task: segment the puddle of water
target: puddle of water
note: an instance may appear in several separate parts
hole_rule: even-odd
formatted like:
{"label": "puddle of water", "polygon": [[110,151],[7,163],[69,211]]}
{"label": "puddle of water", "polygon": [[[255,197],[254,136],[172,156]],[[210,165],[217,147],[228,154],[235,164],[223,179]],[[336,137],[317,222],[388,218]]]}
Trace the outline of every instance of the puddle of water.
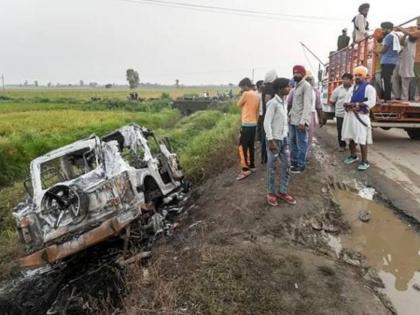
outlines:
{"label": "puddle of water", "polygon": [[[335,196],[343,211],[344,216],[351,224],[352,231],[351,235],[342,237],[334,242],[340,242],[343,247],[359,251],[366,256],[370,265],[376,268],[385,285],[384,291],[390,298],[399,313],[404,315],[419,314],[420,304],[420,292],[411,287],[415,283],[420,284],[420,236],[394,214],[392,210],[377,202],[364,199],[352,193],[344,191],[336,191]],[[370,210],[372,219],[367,223],[361,222],[358,218],[358,212],[363,209]],[[333,241],[329,241],[334,249],[338,249]]]}

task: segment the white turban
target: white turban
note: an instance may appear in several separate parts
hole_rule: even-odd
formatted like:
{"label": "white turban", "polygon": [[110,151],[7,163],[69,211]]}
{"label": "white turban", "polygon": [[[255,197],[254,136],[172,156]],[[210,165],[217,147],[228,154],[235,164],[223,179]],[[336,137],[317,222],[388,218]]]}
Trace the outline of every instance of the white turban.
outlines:
{"label": "white turban", "polygon": [[265,76],[264,82],[267,83],[271,83],[278,77],[276,72],[273,68],[272,70],[268,71]]}

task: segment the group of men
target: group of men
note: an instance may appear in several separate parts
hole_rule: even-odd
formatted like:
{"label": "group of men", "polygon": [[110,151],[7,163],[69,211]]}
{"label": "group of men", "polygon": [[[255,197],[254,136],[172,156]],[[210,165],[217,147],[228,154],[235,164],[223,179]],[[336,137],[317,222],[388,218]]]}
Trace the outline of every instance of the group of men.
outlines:
{"label": "group of men", "polygon": [[[279,199],[291,205],[296,204],[296,200],[288,191],[290,173],[298,174],[304,172],[310,150],[314,129],[318,124],[318,117],[321,110],[320,106],[319,93],[313,85],[313,77],[303,66],[297,65],[293,67],[293,80],[283,77],[278,78],[274,71],[268,72],[264,81],[257,82],[258,92],[254,89],[250,78],[243,78],[239,83],[241,94],[238,104],[241,110],[241,125],[239,141],[239,152],[241,168],[237,180],[245,179],[256,170],[254,142],[258,128],[259,130],[262,151],[261,164],[267,164],[267,203],[272,206],[277,206]],[[360,144],[361,159],[357,169],[361,171],[366,171],[370,167],[367,157],[367,146],[372,140],[369,111],[376,103],[376,89],[367,81],[368,69],[362,65],[353,69],[353,74],[347,73],[342,76],[343,84],[336,88],[331,97],[331,102],[336,107],[337,131],[340,151],[344,151],[348,143],[350,154],[343,162],[351,165],[359,159],[356,153],[356,145]],[[280,180],[276,186],[276,162],[280,160]]]}
{"label": "group of men", "polygon": [[[266,74],[265,80],[257,82],[258,91],[254,91],[252,81],[248,78],[243,79],[238,83],[242,93],[238,103],[241,110],[241,126],[239,144],[239,152],[241,164],[241,171],[236,179],[241,180],[252,174],[255,170],[255,161],[254,142],[258,126],[262,149],[261,164],[267,164],[267,204],[274,206],[278,204],[278,200],[282,200],[289,204],[295,204],[296,200],[288,191],[289,173],[299,174],[305,171],[307,160],[314,129],[318,122],[316,111],[321,111],[319,93],[313,86],[314,78],[303,66],[297,65],[293,67],[293,79],[278,77],[275,71],[271,71]],[[276,185],[276,161],[280,161],[280,182]]]}
{"label": "group of men", "polygon": [[[378,97],[386,101],[393,99],[414,101],[416,92],[420,94],[420,64],[415,64],[416,44],[420,37],[420,17],[417,20],[417,30],[410,31],[401,27],[394,27],[393,22],[385,22],[381,23],[381,29],[377,29],[373,34],[377,44],[375,52],[376,56],[375,72],[372,78],[372,83],[376,89]],[[353,36],[353,44],[361,41],[369,37],[369,25],[367,18],[370,6],[367,2],[359,6],[359,13],[354,17],[352,21],[354,25]],[[350,42],[350,38],[347,34],[347,29],[343,29],[337,41],[337,50],[343,49],[349,46]]]}
{"label": "group of men", "polygon": [[[255,87],[249,78],[245,78],[240,81],[241,96],[238,104],[241,110],[241,127],[239,141],[239,151],[241,167],[237,180],[245,179],[255,171],[255,155],[254,142],[257,132],[261,145],[261,164],[267,164],[267,203],[275,207],[280,199],[289,204],[296,204],[296,199],[287,191],[290,173],[298,174],[304,172],[310,152],[314,132],[322,113],[322,108],[319,91],[314,87],[314,78],[303,66],[297,65],[293,67],[293,78],[278,77],[274,70],[267,72],[264,81],[258,81]],[[351,164],[359,160],[356,151],[356,145],[360,146],[361,157],[357,169],[363,172],[370,167],[367,157],[368,153],[368,144],[372,144],[371,124],[369,116],[370,109],[376,104],[378,95],[386,101],[391,99],[392,78],[397,70],[401,74],[402,92],[397,98],[409,99],[409,86],[414,77],[414,65],[416,40],[420,39],[420,19],[417,19],[417,31],[408,31],[389,22],[381,23],[381,33],[375,32],[374,36],[378,44],[377,54],[380,65],[376,67],[376,73],[368,75],[368,69],[362,65],[353,69],[352,73],[342,74],[342,84],[335,89],[330,98],[330,103],[335,106],[339,151],[344,152],[348,144],[349,154],[344,160],[344,164]],[[353,44],[368,37],[369,24],[366,20],[370,5],[366,3],[359,6],[359,13],[354,19]],[[343,29],[343,34],[338,40],[338,49],[347,48],[350,40]],[[276,185],[276,162],[280,160],[280,182]],[[397,36],[396,31],[403,33],[403,37]]]}

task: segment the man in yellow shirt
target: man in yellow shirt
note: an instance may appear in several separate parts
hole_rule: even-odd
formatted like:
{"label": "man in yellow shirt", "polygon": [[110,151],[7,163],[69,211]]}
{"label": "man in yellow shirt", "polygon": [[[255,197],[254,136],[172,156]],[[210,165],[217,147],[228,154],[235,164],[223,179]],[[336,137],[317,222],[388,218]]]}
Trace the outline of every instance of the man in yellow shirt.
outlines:
{"label": "man in yellow shirt", "polygon": [[239,151],[241,170],[236,179],[241,180],[247,177],[251,174],[251,171],[255,171],[255,152],[254,143],[259,113],[260,99],[257,93],[252,88],[252,81],[248,78],[244,78],[238,83],[241,90],[241,96],[238,102],[241,112],[241,124],[239,144]]}

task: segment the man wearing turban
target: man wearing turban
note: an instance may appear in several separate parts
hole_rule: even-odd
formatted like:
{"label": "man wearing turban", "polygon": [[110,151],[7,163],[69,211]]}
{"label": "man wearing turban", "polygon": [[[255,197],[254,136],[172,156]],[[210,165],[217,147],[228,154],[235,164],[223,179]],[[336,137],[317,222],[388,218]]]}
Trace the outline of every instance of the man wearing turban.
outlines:
{"label": "man wearing turban", "polygon": [[306,158],[308,143],[308,128],[311,122],[313,98],[313,90],[311,85],[307,81],[303,79],[306,74],[306,71],[304,67],[300,65],[293,66],[293,78],[296,83],[293,94],[292,104],[289,115],[290,119],[289,137],[291,154],[292,173],[300,173],[304,171],[306,162]]}
{"label": "man wearing turban", "polygon": [[354,25],[353,36],[353,43],[360,41],[366,38],[368,35],[369,24],[367,20],[367,17],[370,6],[367,2],[363,4],[358,7],[359,14],[354,17],[352,21]]}
{"label": "man wearing turban", "polygon": [[355,84],[349,89],[344,106],[346,112],[344,116],[342,131],[342,140],[347,142],[349,145],[351,155],[344,160],[344,164],[351,164],[357,161],[358,157],[356,153],[356,145],[359,144],[361,151],[361,161],[358,167],[358,171],[364,171],[368,169],[370,165],[367,159],[367,152],[368,154],[367,144],[372,144],[371,125],[369,115],[369,111],[376,103],[376,91],[374,87],[370,85],[366,80],[368,69],[363,66],[359,66],[353,69]]}

